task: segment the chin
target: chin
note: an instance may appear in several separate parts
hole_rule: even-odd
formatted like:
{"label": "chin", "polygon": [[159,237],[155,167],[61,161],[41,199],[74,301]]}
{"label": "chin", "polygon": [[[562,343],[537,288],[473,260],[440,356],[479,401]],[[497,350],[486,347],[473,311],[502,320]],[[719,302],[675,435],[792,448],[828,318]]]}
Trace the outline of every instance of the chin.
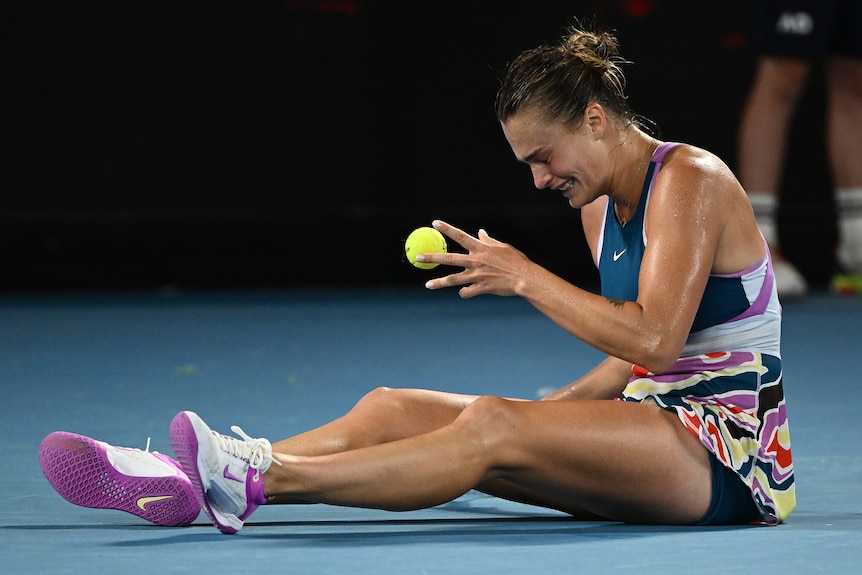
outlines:
{"label": "chin", "polygon": [[566,197],[567,202],[570,206],[571,207],[575,209],[579,209],[583,207],[585,205],[584,203],[577,200],[576,197]]}

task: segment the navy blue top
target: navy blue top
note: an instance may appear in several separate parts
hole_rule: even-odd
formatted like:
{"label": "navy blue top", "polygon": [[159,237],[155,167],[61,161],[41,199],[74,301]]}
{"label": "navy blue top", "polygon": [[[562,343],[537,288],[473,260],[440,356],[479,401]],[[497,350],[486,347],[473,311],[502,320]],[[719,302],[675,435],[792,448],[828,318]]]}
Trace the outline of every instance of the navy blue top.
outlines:
{"label": "navy blue top", "polygon": [[[601,280],[601,294],[607,297],[628,301],[636,301],[638,294],[638,280],[642,259],[646,245],[644,235],[644,220],[648,199],[665,154],[678,144],[667,143],[658,147],[651,158],[636,211],[632,219],[623,226],[616,220],[613,200],[609,198],[606,213],[598,266]],[[710,275],[698,310],[691,331],[695,332],[727,321],[745,312],[751,306],[741,280],[737,275],[727,276]]]}

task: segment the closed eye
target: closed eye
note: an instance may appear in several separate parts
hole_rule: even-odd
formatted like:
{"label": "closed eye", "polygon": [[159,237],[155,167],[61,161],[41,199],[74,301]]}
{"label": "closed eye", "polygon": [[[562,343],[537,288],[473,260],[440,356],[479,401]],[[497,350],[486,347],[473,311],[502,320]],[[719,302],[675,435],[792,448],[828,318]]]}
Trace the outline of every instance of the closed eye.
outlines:
{"label": "closed eye", "polygon": [[523,158],[521,161],[527,164],[541,164],[546,165],[550,163],[551,156],[546,151],[541,149],[537,149]]}

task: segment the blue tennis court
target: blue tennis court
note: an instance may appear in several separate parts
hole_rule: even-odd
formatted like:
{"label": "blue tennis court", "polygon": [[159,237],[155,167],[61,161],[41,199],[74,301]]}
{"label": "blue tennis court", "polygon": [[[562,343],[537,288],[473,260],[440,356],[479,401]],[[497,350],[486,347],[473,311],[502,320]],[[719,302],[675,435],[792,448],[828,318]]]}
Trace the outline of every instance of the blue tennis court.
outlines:
{"label": "blue tennis court", "polygon": [[537,398],[543,388],[565,385],[602,358],[521,300],[486,297],[462,302],[454,291],[371,289],[347,290],[209,293],[122,293],[6,296],[0,299],[0,379],[3,391],[0,442],[5,469],[0,476],[0,566],[5,573],[141,573],[274,571],[292,573],[719,573],[760,571],[782,573],[851,573],[862,559],[862,429],[856,417],[857,362],[862,348],[862,299],[819,295],[785,305],[783,354],[799,504],[787,523],[777,527],[656,527],[570,521],[562,514],[498,500],[472,492],[449,504],[420,512],[394,513],[312,505],[263,507],[237,536],[220,535],[203,514],[191,528],[160,528],[125,513],[76,507],[58,497],[39,470],[37,450],[42,437],[55,430],[73,431],[118,445],[150,449],[171,454],[167,427],[175,412],[192,408],[221,432],[236,424],[253,436],[278,440],[342,415],[365,392],[377,386],[415,386],[463,392]]}

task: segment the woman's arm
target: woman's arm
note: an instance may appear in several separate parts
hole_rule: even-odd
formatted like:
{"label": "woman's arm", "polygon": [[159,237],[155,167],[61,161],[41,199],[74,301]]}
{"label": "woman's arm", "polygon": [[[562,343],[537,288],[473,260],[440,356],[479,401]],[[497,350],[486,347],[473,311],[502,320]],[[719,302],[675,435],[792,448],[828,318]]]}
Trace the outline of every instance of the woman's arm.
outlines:
{"label": "woman's arm", "polygon": [[[675,162],[666,162],[653,190],[646,218],[648,241],[639,276],[639,296],[636,302],[613,300],[576,287],[533,262],[513,247],[490,238],[483,230],[476,238],[442,222],[434,222],[442,232],[468,250],[467,254],[450,253],[430,256],[428,261],[466,268],[461,272],[428,282],[431,289],[462,285],[461,294],[464,298],[486,293],[521,296],[571,334],[607,354],[642,366],[655,373],[660,373],[678,359],[686,340],[713,265],[717,248],[728,216],[728,189],[738,185],[724,165],[709,154],[689,148]],[[745,256],[754,261],[757,255],[747,250]]]}
{"label": "woman's arm", "polygon": [[544,401],[556,401],[594,399],[612,399],[620,396],[632,374],[632,364],[614,357],[609,357],[594,369],[576,381],[544,397]]}

